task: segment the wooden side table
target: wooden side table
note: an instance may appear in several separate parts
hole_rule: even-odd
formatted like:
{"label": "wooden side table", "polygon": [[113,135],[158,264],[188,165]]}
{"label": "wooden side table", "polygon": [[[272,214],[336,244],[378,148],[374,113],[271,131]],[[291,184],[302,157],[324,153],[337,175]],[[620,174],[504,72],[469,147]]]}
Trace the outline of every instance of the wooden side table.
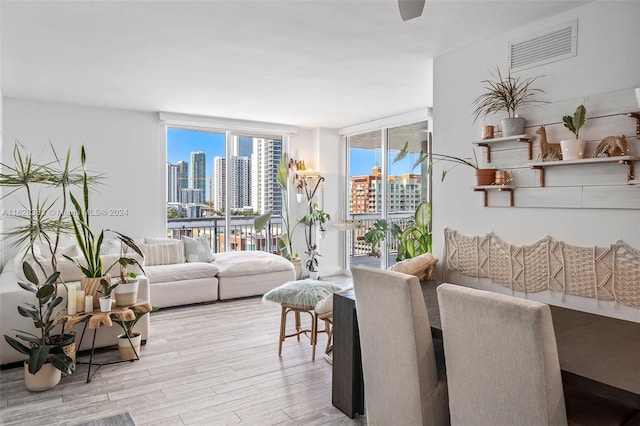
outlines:
{"label": "wooden side table", "polygon": [[129,336],[127,338],[135,355],[135,359],[113,361],[101,363],[96,363],[97,368],[92,372],[96,334],[99,327],[111,327],[113,324],[113,319],[125,321],[134,320],[136,312],[142,312],[146,313],[151,312],[152,308],[151,304],[143,302],[138,304],[127,307],[114,307],[110,312],[102,312],[98,309],[91,312],[83,312],[73,315],[64,316],[59,320],[64,323],[64,330],[70,330],[76,323],[85,323],[78,346],[81,346],[87,327],[93,331],[92,343],[89,362],[83,361],[76,361],[76,364],[88,365],[88,369],[86,383],[90,383],[93,377],[102,365],[109,365],[139,360],[139,356]]}

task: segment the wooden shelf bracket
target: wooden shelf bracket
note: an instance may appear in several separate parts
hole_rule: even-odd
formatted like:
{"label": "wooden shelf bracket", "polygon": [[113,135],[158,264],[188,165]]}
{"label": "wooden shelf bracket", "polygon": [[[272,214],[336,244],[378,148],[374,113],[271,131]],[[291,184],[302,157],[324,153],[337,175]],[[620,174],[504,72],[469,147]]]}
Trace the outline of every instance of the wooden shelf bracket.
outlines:
{"label": "wooden shelf bracket", "polygon": [[531,168],[539,171],[540,175],[540,187],[544,187],[545,185],[545,170],[543,166],[531,166]]}

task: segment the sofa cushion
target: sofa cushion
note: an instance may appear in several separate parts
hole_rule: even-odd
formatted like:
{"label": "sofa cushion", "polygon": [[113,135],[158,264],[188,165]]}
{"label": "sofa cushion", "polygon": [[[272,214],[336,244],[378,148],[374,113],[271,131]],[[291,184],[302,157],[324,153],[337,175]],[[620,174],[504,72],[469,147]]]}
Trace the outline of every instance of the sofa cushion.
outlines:
{"label": "sofa cushion", "polygon": [[175,240],[177,241],[175,243],[151,244],[141,244],[141,249],[145,255],[145,266],[164,265],[177,264],[185,262],[184,247],[184,242]]}
{"label": "sofa cushion", "polygon": [[181,240],[169,238],[155,238],[145,237],[143,243],[146,244],[164,244],[177,243]]}
{"label": "sofa cushion", "polygon": [[145,267],[146,276],[152,284],[154,283],[180,281],[215,277],[218,272],[218,268],[214,264],[210,263],[196,262],[198,263],[186,263],[167,265],[158,265]]}
{"label": "sofa cushion", "polygon": [[219,268],[218,277],[227,277],[246,276],[263,274],[269,272],[276,272],[294,270],[294,265],[286,259],[277,255],[260,251],[236,251],[232,252],[217,253],[213,263]]}
{"label": "sofa cushion", "polygon": [[210,262],[214,260],[214,258],[208,238],[205,235],[194,238],[183,236],[182,240],[184,243],[184,249],[186,262]]}

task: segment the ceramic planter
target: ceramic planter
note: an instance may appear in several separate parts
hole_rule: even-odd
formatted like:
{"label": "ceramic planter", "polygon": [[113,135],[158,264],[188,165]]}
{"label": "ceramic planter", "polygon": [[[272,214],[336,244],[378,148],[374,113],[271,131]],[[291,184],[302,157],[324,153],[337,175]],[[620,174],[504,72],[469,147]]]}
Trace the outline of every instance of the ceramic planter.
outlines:
{"label": "ceramic planter", "polygon": [[112,299],[109,297],[100,297],[99,300],[99,305],[101,312],[109,312],[111,311],[112,303]]}
{"label": "ceramic planter", "polygon": [[520,135],[524,134],[525,118],[521,117],[514,117],[512,118],[505,118],[501,120],[501,125],[504,138],[510,136]]}
{"label": "ceramic planter", "polygon": [[477,180],[477,185],[480,186],[490,185],[494,184],[495,180],[495,175],[496,169],[475,169],[475,173]]}
{"label": "ceramic planter", "polygon": [[302,259],[298,258],[293,258],[289,261],[295,266],[296,280],[298,280],[302,278],[302,267],[301,262],[302,264]]}
{"label": "ceramic planter", "polygon": [[579,139],[571,139],[567,140],[561,140],[560,142],[562,153],[562,160],[573,160],[582,159],[584,156],[585,140]]}
{"label": "ceramic planter", "polygon": [[115,295],[116,306],[131,306],[135,304],[137,300],[139,281],[137,280],[133,280],[126,283],[120,283],[113,291]]}
{"label": "ceramic planter", "polygon": [[121,359],[126,360],[133,360],[137,359],[136,354],[137,353],[139,358],[141,342],[141,333],[134,333],[133,332],[134,336],[130,338],[132,344],[135,349],[135,353],[131,346],[127,338],[125,333],[118,336],[118,346],[119,352]]}
{"label": "ceramic planter", "polygon": [[317,271],[309,271],[309,277],[314,280],[317,280],[319,277],[319,272]]}
{"label": "ceramic planter", "polygon": [[28,390],[32,392],[39,392],[48,390],[56,386],[61,381],[61,371],[57,369],[50,363],[45,363],[39,371],[35,374],[31,374],[28,369],[28,363],[24,362],[24,369],[25,385]]}

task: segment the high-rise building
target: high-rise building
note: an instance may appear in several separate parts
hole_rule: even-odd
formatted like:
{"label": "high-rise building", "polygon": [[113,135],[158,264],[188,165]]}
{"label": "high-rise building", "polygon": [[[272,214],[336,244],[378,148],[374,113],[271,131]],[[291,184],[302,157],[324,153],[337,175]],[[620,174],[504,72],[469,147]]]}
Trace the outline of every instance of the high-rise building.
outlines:
{"label": "high-rise building", "polygon": [[[246,157],[240,157],[232,156],[231,158],[229,183],[230,209],[241,209],[250,205],[251,199],[250,159]],[[215,210],[225,210],[226,194],[224,188],[227,183],[226,158],[219,157],[215,157],[214,162],[214,184],[215,192],[213,205]]]}
{"label": "high-rise building", "polygon": [[282,213],[282,200],[281,191],[277,183],[276,177],[282,151],[282,141],[278,140],[254,138],[252,162],[252,207],[260,214],[264,213],[271,210],[275,215]]}
{"label": "high-rise building", "polygon": [[178,169],[177,176],[178,181],[177,183],[178,189],[178,193],[180,193],[180,190],[189,188],[189,162],[180,160],[176,164]]}
{"label": "high-rise building", "polygon": [[205,153],[202,151],[198,151],[196,152],[191,152],[190,177],[189,188],[200,189],[203,195],[202,203],[206,201],[206,170]]}
{"label": "high-rise building", "polygon": [[178,202],[179,198],[178,177],[178,165],[169,163],[167,163],[167,203],[173,203]]}
{"label": "high-rise building", "polygon": [[[355,176],[351,177],[351,213],[361,213],[382,212],[381,171],[380,167],[374,167],[371,175],[367,176]],[[404,174],[399,176],[389,176],[388,180],[387,193],[388,211],[415,211],[421,200],[421,176],[416,174]]]}
{"label": "high-rise building", "polygon": [[251,158],[253,151],[253,137],[245,136],[238,136],[238,149],[237,156]]}
{"label": "high-rise building", "polygon": [[189,188],[181,189],[180,203],[185,204],[203,204],[203,200],[204,196],[203,192],[199,189]]}

